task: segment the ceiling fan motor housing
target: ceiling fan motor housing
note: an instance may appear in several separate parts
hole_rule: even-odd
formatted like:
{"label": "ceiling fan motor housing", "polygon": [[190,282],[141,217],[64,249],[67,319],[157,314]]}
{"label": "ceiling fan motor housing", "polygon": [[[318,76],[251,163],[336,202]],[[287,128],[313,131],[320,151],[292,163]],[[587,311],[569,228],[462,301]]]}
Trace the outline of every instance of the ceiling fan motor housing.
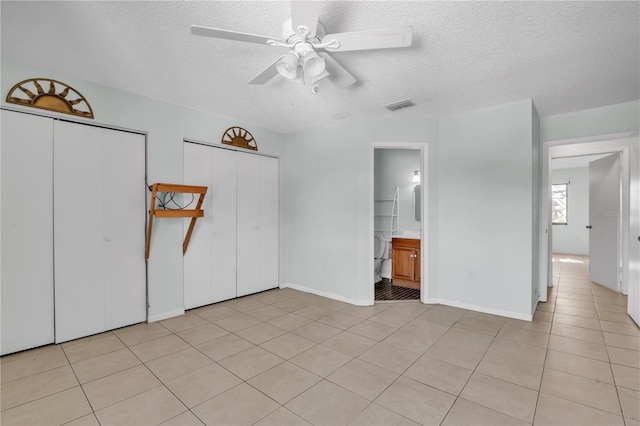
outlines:
{"label": "ceiling fan motor housing", "polygon": [[[291,17],[283,22],[282,28],[283,30],[281,39],[285,41],[288,44],[295,44],[301,41],[304,41],[302,31],[293,28]],[[325,35],[325,28],[323,24],[318,20],[316,31],[314,36],[307,37],[307,41],[313,43],[319,43]]]}

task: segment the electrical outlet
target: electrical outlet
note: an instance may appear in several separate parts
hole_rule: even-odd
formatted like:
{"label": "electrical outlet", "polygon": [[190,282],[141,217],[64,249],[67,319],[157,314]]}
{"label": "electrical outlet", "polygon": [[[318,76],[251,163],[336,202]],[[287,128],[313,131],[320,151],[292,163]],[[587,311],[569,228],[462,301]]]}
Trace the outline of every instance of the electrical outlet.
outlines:
{"label": "electrical outlet", "polygon": [[467,275],[467,279],[473,280],[475,277],[475,272],[471,270],[467,270],[466,277]]}

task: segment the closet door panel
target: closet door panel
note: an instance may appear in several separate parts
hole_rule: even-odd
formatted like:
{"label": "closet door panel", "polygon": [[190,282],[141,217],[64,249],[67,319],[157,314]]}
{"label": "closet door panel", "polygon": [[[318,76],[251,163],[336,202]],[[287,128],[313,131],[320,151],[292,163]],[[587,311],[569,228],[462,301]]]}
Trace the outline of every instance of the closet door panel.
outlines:
{"label": "closet door panel", "polygon": [[104,331],[105,315],[104,275],[103,194],[103,154],[102,129],[93,127],[56,121],[54,125],[54,229],[55,283],[55,317],[56,343]]}
{"label": "closet door panel", "polygon": [[106,330],[146,321],[146,300],[145,229],[146,210],[145,205],[146,190],[145,183],[145,140],[143,135],[105,129],[100,129],[102,134],[104,159],[104,228],[105,302]]}
{"label": "closet door panel", "polygon": [[53,119],[2,110],[2,124],[0,140],[1,200],[2,209],[1,218],[2,248],[1,267],[1,333],[0,354],[6,354],[54,342],[53,257]]}
{"label": "closet door panel", "polygon": [[[212,198],[210,188],[203,202],[204,217],[197,219],[187,251],[184,256],[184,305],[186,309],[190,309],[212,303],[212,273],[211,265],[212,253],[211,202]],[[184,184],[211,187],[212,156],[211,148],[191,143],[184,143]],[[191,219],[184,219],[184,234],[187,232]],[[184,195],[186,202],[190,199],[190,195]]]}
{"label": "closet door panel", "polygon": [[279,276],[278,272],[279,268],[279,235],[278,231],[279,227],[279,159],[268,157],[260,157],[260,176],[259,180],[260,190],[259,204],[260,212],[260,242],[259,246],[260,252],[259,258],[260,264],[260,291],[274,288],[279,286]]}
{"label": "closet door panel", "polygon": [[238,154],[237,213],[237,297],[261,291],[260,276],[260,211],[259,207],[260,193],[259,179],[260,175],[260,156],[248,154]]}
{"label": "closet door panel", "polygon": [[212,177],[208,192],[212,204],[209,213],[212,219],[211,249],[212,303],[233,298],[237,296],[236,281],[236,259],[237,195],[237,153],[233,151],[222,149],[209,148],[212,155]]}

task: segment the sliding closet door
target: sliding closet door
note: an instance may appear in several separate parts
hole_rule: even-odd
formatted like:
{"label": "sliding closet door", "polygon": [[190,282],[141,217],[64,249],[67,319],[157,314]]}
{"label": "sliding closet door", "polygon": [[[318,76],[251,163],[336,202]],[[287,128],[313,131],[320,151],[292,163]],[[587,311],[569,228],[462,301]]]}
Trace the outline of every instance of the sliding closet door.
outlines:
{"label": "sliding closet door", "polygon": [[146,320],[146,288],[144,250],[145,239],[144,232],[145,216],[144,137],[123,132],[57,121],[54,126],[54,148],[55,316],[56,342],[61,342]]}
{"label": "sliding closet door", "polygon": [[145,174],[145,139],[144,135],[102,129],[104,162],[103,195],[103,209],[105,289],[106,330],[146,321],[146,265],[144,256],[145,252],[146,197]]}
{"label": "sliding closet door", "polygon": [[238,154],[238,246],[237,250],[238,296],[254,293],[279,286],[278,269],[278,189],[279,161],[275,158],[246,154]]}
{"label": "sliding closet door", "polygon": [[237,153],[229,150],[209,148],[212,154],[212,179],[209,192],[212,202],[211,210],[212,226],[212,255],[211,259],[212,269],[212,303],[236,297],[236,253],[237,199]]}
{"label": "sliding closet door", "polygon": [[[278,159],[192,143],[185,143],[184,154],[184,184],[205,185],[209,187],[204,204],[205,216],[197,221],[184,262],[184,278],[185,308],[192,308],[277,287],[279,283],[278,270]],[[185,233],[188,224],[185,220]]]}
{"label": "sliding closet door", "polygon": [[[188,249],[184,257],[184,308],[189,309],[236,297],[236,152],[192,143],[184,143],[184,183],[190,185],[199,185],[209,187],[203,205],[204,217],[197,220]],[[189,218],[185,223],[185,234],[190,222]]]}
{"label": "sliding closet door", "polygon": [[2,235],[1,280],[1,336],[0,351],[2,355],[54,342],[53,311],[53,188],[52,182],[53,168],[53,119],[2,110],[1,114],[2,124],[0,140],[1,176],[1,231]]}
{"label": "sliding closet door", "polygon": [[244,154],[238,154],[237,211],[237,295],[241,296],[261,291],[260,274],[261,253],[260,244],[260,157],[256,155]]}
{"label": "sliding closet door", "polygon": [[[184,256],[183,268],[184,282],[184,306],[186,310],[212,303],[212,271],[211,264],[212,260],[211,199],[211,178],[212,162],[211,148],[201,145],[190,143],[184,143],[184,184],[189,185],[207,186],[209,189],[203,202],[204,217],[197,219],[190,241],[189,246]],[[184,219],[184,234],[187,232],[191,219]],[[184,200],[188,201],[191,196],[184,194]]]}
{"label": "sliding closet door", "polygon": [[62,342],[104,331],[105,320],[104,297],[105,276],[104,257],[105,237],[103,233],[103,156],[102,129],[88,126],[56,121],[54,127],[54,199],[55,311],[56,342]]}
{"label": "sliding closet door", "polygon": [[260,273],[259,284],[261,290],[271,289],[279,286],[279,170],[279,161],[277,158],[265,157],[260,157],[260,175],[259,179],[260,191],[259,205],[260,213],[260,241],[259,245],[260,249]]}

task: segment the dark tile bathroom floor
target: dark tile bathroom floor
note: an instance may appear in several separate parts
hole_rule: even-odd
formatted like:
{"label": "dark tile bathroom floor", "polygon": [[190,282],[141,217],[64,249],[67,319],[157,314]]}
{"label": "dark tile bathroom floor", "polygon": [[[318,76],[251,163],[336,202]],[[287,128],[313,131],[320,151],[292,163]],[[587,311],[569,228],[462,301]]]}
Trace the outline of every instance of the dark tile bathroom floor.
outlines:
{"label": "dark tile bathroom floor", "polygon": [[382,281],[375,284],[375,301],[388,300],[420,300],[420,290],[396,286],[393,286],[391,281],[383,278]]}

